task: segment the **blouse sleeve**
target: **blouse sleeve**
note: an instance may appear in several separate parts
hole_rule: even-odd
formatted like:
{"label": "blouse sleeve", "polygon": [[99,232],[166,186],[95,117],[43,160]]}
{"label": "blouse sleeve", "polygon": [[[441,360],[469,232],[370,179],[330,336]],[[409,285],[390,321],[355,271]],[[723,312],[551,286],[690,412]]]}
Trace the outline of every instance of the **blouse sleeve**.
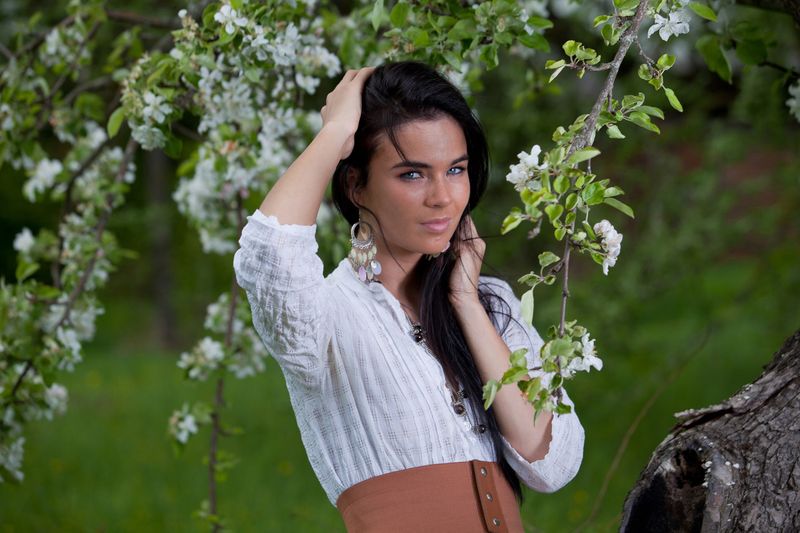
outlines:
{"label": "blouse sleeve", "polygon": [[267,349],[283,369],[307,380],[314,378],[322,368],[331,334],[328,289],[323,273],[323,263],[317,254],[318,246],[315,237],[316,225],[281,224],[275,216],[267,216],[257,209],[244,227],[239,242],[240,247],[234,255],[233,265],[237,283],[244,289],[251,307],[254,327]]}
{"label": "blouse sleeve", "polygon": [[[574,404],[567,394],[562,388],[564,403],[572,407],[571,412],[566,414],[553,414],[551,427],[552,435],[547,454],[542,459],[531,462],[522,457],[505,437],[501,435],[504,451],[504,456],[526,486],[538,492],[551,493],[563,487],[575,477],[582,463],[585,433],[574,409]],[[539,351],[544,342],[536,330],[523,321],[521,314],[521,304],[508,283],[498,279],[500,287],[496,292],[510,305],[510,314],[512,318],[502,336],[507,345],[512,352],[523,347],[528,349],[526,356],[529,368],[541,366]],[[533,378],[543,374],[542,370],[531,370],[528,375]]]}

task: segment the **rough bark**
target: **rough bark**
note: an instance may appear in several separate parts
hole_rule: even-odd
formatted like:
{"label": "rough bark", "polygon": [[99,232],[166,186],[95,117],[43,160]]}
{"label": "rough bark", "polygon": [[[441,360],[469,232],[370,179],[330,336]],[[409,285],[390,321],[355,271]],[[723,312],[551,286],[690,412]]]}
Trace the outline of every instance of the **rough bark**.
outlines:
{"label": "rough bark", "polygon": [[620,530],[624,532],[715,532],[719,531],[800,532],[800,330],[779,350],[758,379],[742,388],[725,402],[698,410],[693,409],[676,414],[680,421],[655,451],[636,484],[626,498]]}

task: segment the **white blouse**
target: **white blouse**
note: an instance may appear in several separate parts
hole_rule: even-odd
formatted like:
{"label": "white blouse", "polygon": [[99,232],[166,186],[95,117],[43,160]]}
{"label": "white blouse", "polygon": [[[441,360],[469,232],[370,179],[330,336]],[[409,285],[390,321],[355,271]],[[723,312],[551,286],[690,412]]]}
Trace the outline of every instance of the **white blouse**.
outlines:
{"label": "white blouse", "polygon": [[[489,432],[474,431],[467,416],[460,416],[452,409],[450,392],[440,363],[423,344],[417,344],[409,333],[412,325],[395,297],[380,283],[363,284],[345,257],[327,277],[323,277],[323,263],[317,254],[316,225],[285,224],[256,210],[244,228],[233,261],[237,282],[245,290],[251,307],[255,329],[283,372],[302,439],[310,462],[332,506],[344,490],[359,482],[378,475],[424,465],[475,460],[496,461]],[[554,492],[568,483],[578,472],[583,454],[585,432],[566,392],[562,400],[573,408],[570,414],[553,415],[551,444],[545,458],[528,462],[502,437],[504,455],[525,486],[540,492]],[[527,346],[529,367],[539,366],[537,353],[544,340],[520,318],[520,303],[507,282],[481,275],[480,284],[487,283],[510,304],[513,318],[502,337],[511,351]],[[475,420],[472,403],[464,401],[470,419]]]}

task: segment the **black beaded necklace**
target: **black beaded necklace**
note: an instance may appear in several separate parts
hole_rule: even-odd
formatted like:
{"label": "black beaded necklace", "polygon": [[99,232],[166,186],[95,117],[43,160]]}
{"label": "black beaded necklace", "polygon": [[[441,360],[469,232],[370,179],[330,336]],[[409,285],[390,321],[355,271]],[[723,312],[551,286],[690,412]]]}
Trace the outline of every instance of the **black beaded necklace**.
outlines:
{"label": "black beaded necklace", "polygon": [[[466,416],[466,407],[463,401],[467,396],[467,394],[461,386],[459,392],[454,392],[450,386],[446,384],[451,393],[451,405],[455,413],[460,416]],[[421,324],[413,321],[405,310],[404,312],[411,326],[410,334],[417,344],[425,345],[425,332]],[[405,304],[400,303],[401,306],[408,308]]]}

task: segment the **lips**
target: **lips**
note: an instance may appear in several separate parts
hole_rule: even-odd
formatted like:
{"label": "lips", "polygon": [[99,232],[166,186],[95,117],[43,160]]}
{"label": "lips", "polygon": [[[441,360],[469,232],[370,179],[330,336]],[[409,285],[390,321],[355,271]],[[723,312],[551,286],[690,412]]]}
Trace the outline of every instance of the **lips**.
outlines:
{"label": "lips", "polygon": [[442,218],[432,219],[426,222],[422,223],[423,226],[434,232],[441,232],[447,229],[449,225],[451,219],[446,217]]}

